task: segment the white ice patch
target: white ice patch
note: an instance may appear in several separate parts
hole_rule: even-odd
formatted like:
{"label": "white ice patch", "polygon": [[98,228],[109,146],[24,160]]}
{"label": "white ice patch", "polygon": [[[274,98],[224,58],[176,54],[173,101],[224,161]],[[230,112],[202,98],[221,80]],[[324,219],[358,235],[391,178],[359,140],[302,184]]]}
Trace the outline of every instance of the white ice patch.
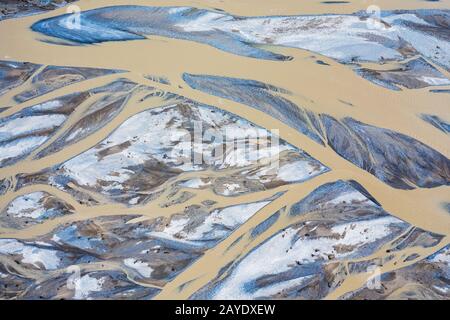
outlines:
{"label": "white ice patch", "polygon": [[[278,274],[288,270],[298,262],[303,264],[321,260],[327,261],[328,255],[333,254],[338,260],[356,254],[361,246],[372,243],[389,235],[391,231],[389,227],[392,223],[400,223],[399,219],[389,216],[372,220],[360,221],[338,225],[332,228],[331,232],[339,236],[337,239],[326,237],[314,239],[307,239],[295,240],[299,229],[289,228],[273,237],[246,256],[236,267],[230,276],[225,280],[213,298],[218,299],[254,299],[264,293],[263,289],[249,293],[243,288],[244,284],[256,279],[269,275]],[[335,246],[354,246],[354,250],[347,252],[337,252]],[[277,291],[290,286],[294,283],[286,282],[284,286],[281,284],[275,287]],[[268,294],[274,288],[268,287]]]}
{"label": "white ice patch", "polygon": [[135,197],[131,199],[130,198],[129,203],[130,205],[134,205],[138,203],[139,197]]}
{"label": "white ice patch", "polygon": [[78,129],[71,133],[65,140],[67,142],[69,142],[74,139],[80,136],[83,131],[84,133],[85,129],[83,128],[78,128]]}
{"label": "white ice patch", "polygon": [[57,243],[61,243],[60,240],[61,242],[61,238],[57,236],[59,235],[55,234],[54,234],[51,239],[53,241]]}
{"label": "white ice patch", "polygon": [[183,229],[189,222],[189,218],[185,217],[177,218],[179,217],[176,218],[171,220],[168,226],[167,225],[163,231],[163,233],[164,233],[171,236],[174,236],[183,230]]}
{"label": "white ice patch", "polygon": [[226,237],[230,233],[222,228],[217,228],[216,225],[224,226],[228,229],[233,230],[244,223],[257,212],[271,202],[269,201],[260,202],[238,205],[229,207],[222,209],[215,210],[208,216],[206,218],[204,222],[194,230],[193,230],[188,233],[182,232],[181,234],[187,241],[203,240],[205,237],[210,238],[212,237],[216,239]]}
{"label": "white ice patch", "polygon": [[276,294],[284,290],[288,290],[295,287],[299,286],[306,282],[310,279],[314,277],[315,276],[306,276],[304,277],[296,278],[289,280],[276,283],[276,284],[261,288],[255,291],[253,294],[254,297],[268,297]]}
{"label": "white ice patch", "polygon": [[12,119],[0,125],[0,141],[12,139],[18,136],[21,136],[27,134],[31,134],[35,132],[51,130],[61,125],[65,121],[66,117],[63,115],[38,115],[32,116]]}
{"label": "white ice patch", "polygon": [[435,285],[433,285],[433,289],[434,288],[437,290],[442,294],[446,295],[450,293],[450,287],[442,287]]}
{"label": "white ice patch", "polygon": [[74,284],[75,290],[74,299],[80,300],[83,299],[89,299],[89,296],[91,292],[98,292],[102,290],[102,286],[104,282],[104,278],[98,279],[94,278],[89,276],[90,275],[86,275],[84,276],[74,280]]}
{"label": "white ice patch", "polygon": [[430,36],[428,34],[418,31],[413,30],[402,26],[395,27],[402,38],[412,44],[417,51],[425,57],[449,69],[450,67],[450,42],[441,40],[441,39]]}
{"label": "white ice patch", "polygon": [[59,100],[52,100],[33,106],[31,109],[34,111],[51,111],[63,106],[62,102]]}
{"label": "white ice patch", "polygon": [[153,269],[146,263],[142,261],[132,258],[128,258],[124,260],[125,267],[126,266],[136,271],[142,276],[146,278],[150,277],[153,271]]}
{"label": "white ice patch", "polygon": [[416,23],[418,24],[430,26],[430,24],[424,20],[416,16],[415,14],[411,13],[405,13],[401,14],[396,14],[391,16],[383,17],[383,20],[388,23],[391,24],[397,23],[401,21],[406,21]]}

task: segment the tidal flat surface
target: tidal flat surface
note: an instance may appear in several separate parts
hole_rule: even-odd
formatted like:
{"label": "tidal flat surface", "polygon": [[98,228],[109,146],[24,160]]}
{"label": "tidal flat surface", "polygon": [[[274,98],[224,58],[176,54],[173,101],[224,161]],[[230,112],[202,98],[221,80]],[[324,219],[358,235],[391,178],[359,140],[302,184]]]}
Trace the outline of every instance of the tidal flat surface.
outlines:
{"label": "tidal flat surface", "polygon": [[450,136],[450,1],[376,1],[376,10],[364,1],[218,1],[107,0],[49,1],[7,1],[0,6],[0,299],[450,299]]}

